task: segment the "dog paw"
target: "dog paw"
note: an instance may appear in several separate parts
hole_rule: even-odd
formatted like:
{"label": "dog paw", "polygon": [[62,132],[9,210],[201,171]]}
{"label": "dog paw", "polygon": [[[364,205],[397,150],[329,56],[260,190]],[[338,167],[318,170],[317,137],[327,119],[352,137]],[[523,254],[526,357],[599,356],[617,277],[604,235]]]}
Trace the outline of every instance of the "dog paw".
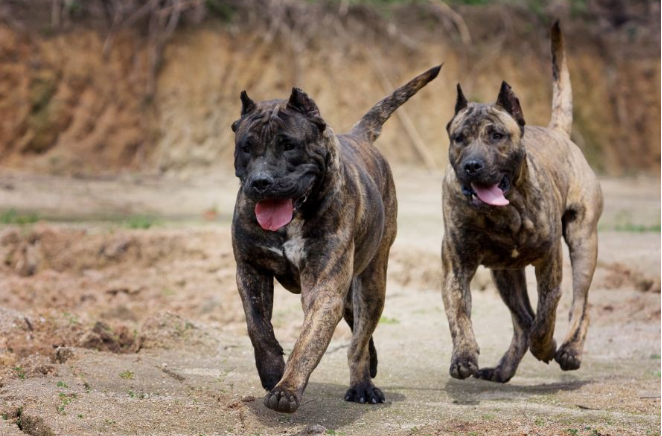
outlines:
{"label": "dog paw", "polygon": [[500,383],[506,383],[512,378],[513,374],[507,374],[498,367],[493,368],[482,368],[472,375],[475,378],[488,381]]}
{"label": "dog paw", "polygon": [[279,387],[276,387],[264,397],[264,405],[268,408],[281,413],[293,413],[298,409],[300,402],[296,393]]}
{"label": "dog paw", "polygon": [[464,379],[472,375],[478,371],[478,367],[477,356],[468,354],[462,354],[458,356],[453,358],[449,371],[452,377],[458,379]]}
{"label": "dog paw", "polygon": [[556,362],[560,365],[561,369],[565,371],[576,370],[580,368],[581,362],[581,353],[578,352],[571,347],[565,344],[563,344],[556,353],[554,358]]}
{"label": "dog paw", "polygon": [[532,339],[531,341],[530,350],[534,357],[541,361],[548,364],[554,358],[556,350],[556,341],[553,339],[545,344],[546,343],[540,343]]}
{"label": "dog paw", "polygon": [[344,397],[345,401],[352,402],[373,404],[384,403],[385,401],[385,396],[381,390],[370,383],[361,383],[349,388],[346,392]]}

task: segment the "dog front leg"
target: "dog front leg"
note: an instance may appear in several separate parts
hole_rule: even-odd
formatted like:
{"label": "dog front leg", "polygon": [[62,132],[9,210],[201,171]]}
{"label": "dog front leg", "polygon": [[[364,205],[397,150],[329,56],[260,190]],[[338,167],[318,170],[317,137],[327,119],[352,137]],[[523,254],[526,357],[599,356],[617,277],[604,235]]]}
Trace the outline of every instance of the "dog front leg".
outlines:
{"label": "dog front leg", "polygon": [[555,357],[556,343],[553,337],[555,324],[556,310],[561,297],[562,263],[562,253],[560,244],[550,250],[550,254],[539,263],[534,265],[538,291],[538,301],[536,313],[530,336],[530,351],[537,359],[547,363]]}
{"label": "dog front leg", "polygon": [[274,288],[272,276],[246,263],[239,262],[237,266],[237,284],[244,308],[249,336],[254,348],[256,364],[262,385],[266,390],[270,390],[276,385],[283,375],[285,365],[282,348],[276,339],[271,321],[273,305],[273,296]]}
{"label": "dog front leg", "polygon": [[292,413],[297,410],[301,402],[302,396],[312,371],[316,368],[328,346],[336,327],[343,316],[345,299],[349,289],[352,277],[352,262],[354,249],[352,247],[344,250],[338,250],[342,255],[327,264],[312,262],[315,266],[306,269],[302,274],[302,303],[304,314],[304,321],[301,333],[288,360],[283,377],[264,399],[264,404],[269,408],[279,412]]}
{"label": "dog front leg", "polygon": [[453,351],[450,369],[450,374],[453,378],[464,379],[475,373],[478,369],[478,359],[479,349],[476,342],[471,320],[471,304],[470,281],[475,273],[477,267],[472,264],[470,269],[452,249],[451,245],[444,240],[442,247],[442,295],[453,343]]}

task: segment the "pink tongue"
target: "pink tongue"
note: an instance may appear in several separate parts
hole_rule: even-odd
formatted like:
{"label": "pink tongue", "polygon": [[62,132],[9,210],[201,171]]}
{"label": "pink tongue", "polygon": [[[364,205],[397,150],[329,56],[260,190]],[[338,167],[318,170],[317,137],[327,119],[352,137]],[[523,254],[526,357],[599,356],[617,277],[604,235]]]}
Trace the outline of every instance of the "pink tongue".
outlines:
{"label": "pink tongue", "polygon": [[268,230],[275,231],[286,225],[292,220],[293,214],[293,204],[292,199],[281,199],[277,200],[266,200],[256,203],[255,211],[258,222],[263,229]]}
{"label": "pink tongue", "polygon": [[483,186],[472,184],[472,186],[480,200],[487,204],[495,206],[504,206],[509,204],[509,201],[504,197],[503,192],[496,184],[492,186]]}

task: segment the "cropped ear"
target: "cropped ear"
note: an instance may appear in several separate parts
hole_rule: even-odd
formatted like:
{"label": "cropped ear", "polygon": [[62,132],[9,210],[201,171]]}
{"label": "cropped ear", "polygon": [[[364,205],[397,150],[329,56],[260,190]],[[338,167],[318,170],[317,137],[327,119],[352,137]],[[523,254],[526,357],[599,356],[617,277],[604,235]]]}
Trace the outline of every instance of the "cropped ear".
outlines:
{"label": "cropped ear", "polygon": [[255,110],[256,106],[255,102],[248,96],[246,91],[244,90],[240,93],[240,97],[242,104],[241,115],[242,117],[248,113],[253,112],[251,111]]}
{"label": "cropped ear", "polygon": [[520,127],[524,128],[525,122],[519,100],[510,86],[503,80],[499,94],[497,98],[496,105],[500,107],[510,114],[517,122]]}
{"label": "cropped ear", "polygon": [[[247,114],[251,112],[256,109],[256,105],[254,101],[248,96],[246,91],[244,89],[240,95],[241,103],[242,101],[241,118],[242,118]],[[236,132],[241,121],[240,119],[233,122],[231,126],[232,132]]]}
{"label": "cropped ear", "polygon": [[460,84],[458,82],[457,87],[457,97],[455,107],[455,116],[460,111],[466,108],[468,104],[467,100],[464,95]]}
{"label": "cropped ear", "polygon": [[294,87],[288,101],[287,106],[288,109],[299,112],[308,118],[313,124],[317,125],[321,132],[325,131],[326,125],[325,121],[321,118],[319,110],[316,104],[305,92],[298,88]]}

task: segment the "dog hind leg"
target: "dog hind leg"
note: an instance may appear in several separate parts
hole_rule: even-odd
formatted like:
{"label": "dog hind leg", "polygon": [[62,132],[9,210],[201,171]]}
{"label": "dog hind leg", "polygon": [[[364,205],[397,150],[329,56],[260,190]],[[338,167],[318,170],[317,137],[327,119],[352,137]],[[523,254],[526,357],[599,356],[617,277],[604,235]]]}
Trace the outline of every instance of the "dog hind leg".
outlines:
{"label": "dog hind leg", "polygon": [[555,355],[555,359],[563,371],[579,369],[581,363],[582,353],[589,323],[589,316],[587,312],[587,301],[589,288],[596,268],[598,246],[597,231],[597,223],[587,223],[583,215],[574,214],[564,219],[564,237],[569,248],[572,269],[573,289],[573,299],[569,315],[570,321],[570,327],[562,344]]}
{"label": "dog hind leg", "polygon": [[345,395],[345,400],[362,403],[380,403],[385,401],[384,395],[380,389],[375,387],[371,379],[376,376],[377,368],[377,358],[372,335],[379,322],[384,306],[386,286],[386,276],[389,248],[390,244],[383,243],[382,247],[368,266],[354,281],[352,302],[353,316],[353,334],[348,353],[348,361],[350,369],[350,386]]}
{"label": "dog hind leg", "polygon": [[556,350],[556,343],[554,339],[554,332],[556,316],[556,312],[561,295],[562,265],[562,254],[560,242],[551,249],[549,255],[539,263],[535,265],[538,293],[538,301],[536,313],[530,336],[530,351],[539,360],[548,363],[554,358]]}
{"label": "dog hind leg", "polygon": [[495,382],[506,383],[513,377],[521,360],[526,353],[529,345],[529,336],[535,314],[531,306],[527,292],[526,281],[524,269],[517,270],[492,270],[492,277],[502,299],[511,312],[514,332],[510,346],[495,368],[482,368],[473,375],[477,378]]}
{"label": "dog hind leg", "polygon": [[[345,309],[343,317],[353,333],[354,330],[353,303],[353,290],[356,285],[353,284],[349,292],[345,302]],[[378,360],[376,348],[374,344],[374,340],[371,336],[369,343],[370,367],[370,374],[371,378],[375,378],[377,374]]]}

